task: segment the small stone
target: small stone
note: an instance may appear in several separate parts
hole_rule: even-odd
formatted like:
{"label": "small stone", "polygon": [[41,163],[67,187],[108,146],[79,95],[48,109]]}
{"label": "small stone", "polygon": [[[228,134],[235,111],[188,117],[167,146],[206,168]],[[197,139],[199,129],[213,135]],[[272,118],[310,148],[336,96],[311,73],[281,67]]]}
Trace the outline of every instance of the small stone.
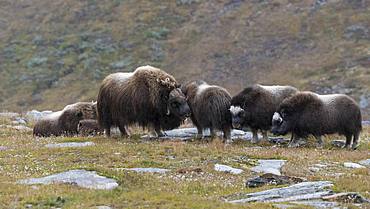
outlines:
{"label": "small stone", "polygon": [[259,165],[256,166],[251,168],[252,171],[256,172],[269,173],[277,175],[281,175],[280,168],[285,164],[286,160],[258,160]]}
{"label": "small stone", "polygon": [[370,164],[370,159],[366,159],[366,160],[359,161],[358,163],[364,166],[368,166],[369,168]]}
{"label": "small stone", "polygon": [[269,137],[268,139],[270,143],[277,144],[288,144],[290,141],[290,139],[286,139],[282,137]]}
{"label": "small stone", "polygon": [[8,149],[8,148],[4,146],[0,146],[0,151],[4,151]]}
{"label": "small stone", "polygon": [[309,167],[309,170],[313,172],[319,172],[320,170],[320,168],[316,167]]}
{"label": "small stone", "polygon": [[240,174],[244,171],[243,170],[230,167],[230,166],[219,164],[215,164],[214,169],[214,170],[222,172],[225,172],[233,174]]}
{"label": "small stone", "polygon": [[340,193],[327,196],[321,198],[324,200],[339,202],[344,203],[367,203],[370,201],[368,200],[359,194],[357,193],[350,192],[348,193]]}
{"label": "small stone", "polygon": [[170,171],[169,169],[155,168],[118,168],[115,170],[121,170],[134,171],[140,173],[158,173],[163,174]]}
{"label": "small stone", "polygon": [[107,206],[96,206],[96,209],[113,209],[111,207]]}
{"label": "small stone", "polygon": [[344,165],[344,167],[351,168],[355,168],[353,169],[360,168],[365,168],[365,166],[355,163],[351,162],[345,162]]}
{"label": "small stone", "polygon": [[49,144],[45,145],[45,147],[52,148],[60,148],[77,147],[81,147],[92,146],[96,144],[92,142],[68,142],[66,143],[61,143]]}

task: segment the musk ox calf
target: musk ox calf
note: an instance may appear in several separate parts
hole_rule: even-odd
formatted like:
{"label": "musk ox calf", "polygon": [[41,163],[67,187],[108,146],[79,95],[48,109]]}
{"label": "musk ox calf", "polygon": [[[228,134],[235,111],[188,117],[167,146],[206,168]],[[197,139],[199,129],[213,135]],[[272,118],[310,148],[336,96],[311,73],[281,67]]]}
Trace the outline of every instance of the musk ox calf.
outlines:
{"label": "musk ox calf", "polygon": [[296,88],[289,86],[264,86],[256,84],[246,88],[238,94],[232,98],[231,103],[230,111],[232,116],[232,124],[234,128],[251,127],[253,135],[252,143],[258,143],[258,138],[257,131],[261,130],[263,135],[263,139],[267,141],[267,131],[270,130],[272,117],[274,113],[277,109],[279,104],[286,98],[290,97],[298,91]]}
{"label": "musk ox calf", "polygon": [[87,120],[83,120],[79,121],[77,129],[78,134],[82,136],[93,136],[98,135],[101,133],[103,133],[103,129],[101,129],[99,125],[97,120],[89,119],[85,119]]}
{"label": "musk ox calf", "polygon": [[322,141],[321,136],[325,134],[332,134],[337,133],[346,136],[346,142],[345,146],[349,149],[353,137],[352,149],[356,149],[358,144],[359,136],[362,126],[361,122],[362,120],[360,108],[356,102],[351,98],[342,94],[320,95],[310,92],[301,92],[283,101],[274,115],[272,122],[273,123],[272,132],[275,134],[283,135],[289,132],[292,132],[294,136],[293,141],[300,137],[307,137],[308,135],[312,135],[316,137],[319,146],[322,146]]}
{"label": "musk ox calf", "polygon": [[79,102],[74,104],[68,105],[62,110],[57,112],[52,113],[40,119],[35,125],[33,131],[33,135],[42,137],[57,136],[64,135],[68,136],[72,136],[77,134],[77,130],[78,124],[81,120],[86,119],[96,119],[96,102]]}
{"label": "musk ox calf", "polygon": [[115,73],[107,76],[103,81],[100,88],[97,101],[98,118],[99,124],[105,131],[106,136],[110,137],[110,128],[113,126],[118,127],[122,136],[127,136],[126,126],[133,124],[137,124],[143,127],[153,128],[158,136],[163,136],[161,130],[166,130],[178,127],[181,123],[190,113],[190,109],[186,101],[185,95],[181,91],[175,78],[160,69],[149,66],[143,66],[138,68],[132,73]]}
{"label": "musk ox calf", "polygon": [[182,90],[185,94],[187,96],[189,105],[192,112],[191,117],[193,124],[197,127],[198,131],[197,138],[203,138],[203,129],[209,128],[211,133],[211,137],[215,137],[215,130],[219,130],[223,131],[223,135],[224,139],[229,140],[231,137],[231,115],[229,110],[230,106],[231,97],[227,90],[219,86],[209,85],[205,82],[201,80],[197,80],[188,83],[182,87]]}

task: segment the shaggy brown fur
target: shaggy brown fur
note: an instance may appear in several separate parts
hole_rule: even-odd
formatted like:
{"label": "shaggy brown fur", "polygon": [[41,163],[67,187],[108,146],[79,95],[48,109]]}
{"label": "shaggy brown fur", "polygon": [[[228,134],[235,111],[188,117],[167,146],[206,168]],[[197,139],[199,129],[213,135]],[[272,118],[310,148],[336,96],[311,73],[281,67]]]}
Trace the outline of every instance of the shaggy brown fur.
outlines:
{"label": "shaggy brown fur", "polygon": [[230,106],[231,97],[227,90],[221,87],[212,85],[212,86],[201,80],[197,80],[188,83],[182,87],[183,91],[187,97],[192,113],[191,117],[193,124],[197,127],[198,131],[198,137],[203,137],[203,130],[209,128],[213,138],[216,135],[214,130],[219,130],[223,131],[224,135],[224,139],[231,139],[231,115],[229,110]]}
{"label": "shaggy brown fur", "polygon": [[79,135],[84,136],[93,136],[101,134],[104,130],[100,128],[100,127],[97,120],[87,119],[88,120],[83,120],[79,121],[77,130]]}
{"label": "shaggy brown fur", "polygon": [[297,138],[312,135],[316,137],[319,145],[322,146],[321,136],[325,134],[332,134],[337,133],[346,136],[346,148],[350,147],[353,138],[353,149],[357,148],[359,136],[362,128],[361,120],[362,121],[360,108],[356,102],[351,98],[342,94],[324,95],[320,95],[310,92],[301,92],[283,101],[280,105],[274,117],[273,123],[272,132],[276,134],[285,134],[291,131]]}
{"label": "shaggy brown fur", "polygon": [[258,138],[257,131],[261,129],[263,136],[264,140],[267,140],[267,131],[270,130],[272,117],[274,113],[277,109],[279,104],[286,98],[291,96],[298,91],[296,88],[289,86],[263,86],[257,84],[246,88],[241,92],[232,98],[231,102],[231,106],[230,110],[232,114],[232,121],[234,128],[251,127],[253,134],[253,138],[252,142],[258,142]]}
{"label": "shaggy brown fur", "polygon": [[[109,75],[104,79],[100,88],[97,101],[98,117],[99,124],[104,129],[107,136],[110,136],[110,129],[113,125],[119,128],[122,136],[127,135],[126,126],[135,123],[143,127],[147,127],[154,128],[157,134],[161,136],[161,130],[175,126],[168,124],[170,120],[175,124],[179,124],[190,111],[183,94],[176,89],[178,85],[175,79],[170,75],[160,69],[149,66],[138,67],[133,73],[117,73]],[[182,98],[177,95],[182,94]]]}
{"label": "shaggy brown fur", "polygon": [[39,136],[44,137],[65,135],[70,136],[77,134],[77,127],[80,120],[87,119],[96,119],[96,102],[79,102],[74,104],[68,105],[62,110],[57,112],[52,113],[43,118],[36,123],[33,130],[33,136]]}

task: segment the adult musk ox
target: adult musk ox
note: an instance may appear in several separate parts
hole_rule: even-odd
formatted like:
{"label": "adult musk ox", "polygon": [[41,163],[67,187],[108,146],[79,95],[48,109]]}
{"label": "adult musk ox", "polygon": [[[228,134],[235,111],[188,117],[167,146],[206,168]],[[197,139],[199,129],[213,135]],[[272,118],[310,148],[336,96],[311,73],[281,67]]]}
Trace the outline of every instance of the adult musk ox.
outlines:
{"label": "adult musk ox", "polygon": [[103,133],[103,131],[100,127],[97,120],[89,119],[85,119],[87,120],[83,120],[79,121],[77,129],[78,134],[81,136],[93,136],[97,135],[101,133]]}
{"label": "adult musk ox", "polygon": [[96,102],[78,102],[78,103],[67,105],[63,110],[52,113],[44,117],[37,122],[34,127],[33,132],[33,136],[39,136],[44,137],[65,135],[68,136],[77,135],[77,129],[79,121],[85,119],[96,119]]}
{"label": "adult musk ox", "polygon": [[118,127],[122,136],[127,136],[126,126],[132,124],[137,124],[143,127],[153,128],[158,136],[162,135],[161,130],[166,130],[178,127],[181,123],[190,113],[190,109],[187,103],[184,95],[179,88],[177,81],[170,75],[160,69],[149,66],[143,66],[138,68],[132,73],[115,73],[107,76],[103,81],[100,88],[97,101],[98,119],[100,126],[104,129],[107,136],[110,137],[110,128],[114,126]]}
{"label": "adult musk ox", "polygon": [[337,133],[346,136],[346,147],[349,148],[353,137],[352,149],[356,149],[358,144],[359,136],[362,126],[361,122],[362,118],[360,109],[357,103],[351,98],[342,94],[320,95],[310,92],[301,92],[283,101],[274,115],[272,122],[273,123],[272,130],[273,133],[283,135],[291,131],[295,137],[293,140],[300,137],[307,137],[308,135],[312,135],[316,137],[319,146],[322,146],[321,136],[325,134],[332,134]]}
{"label": "adult musk ox", "polygon": [[258,142],[258,138],[257,131],[261,130],[263,135],[263,139],[267,141],[267,131],[270,130],[272,117],[274,113],[277,109],[279,104],[286,98],[291,96],[298,91],[296,88],[289,86],[264,86],[257,84],[246,88],[238,94],[232,98],[231,103],[230,111],[232,116],[232,124],[234,128],[250,127],[252,129],[253,137],[252,142],[254,143]]}
{"label": "adult musk ox", "polygon": [[197,80],[188,83],[182,86],[182,90],[185,94],[187,96],[189,105],[192,112],[191,117],[193,124],[197,127],[198,131],[197,137],[203,137],[203,129],[209,128],[211,133],[211,137],[215,137],[215,130],[219,130],[223,131],[224,139],[231,139],[231,115],[229,110],[230,106],[231,97],[227,90],[221,87],[213,85],[209,85],[205,82],[201,80]]}

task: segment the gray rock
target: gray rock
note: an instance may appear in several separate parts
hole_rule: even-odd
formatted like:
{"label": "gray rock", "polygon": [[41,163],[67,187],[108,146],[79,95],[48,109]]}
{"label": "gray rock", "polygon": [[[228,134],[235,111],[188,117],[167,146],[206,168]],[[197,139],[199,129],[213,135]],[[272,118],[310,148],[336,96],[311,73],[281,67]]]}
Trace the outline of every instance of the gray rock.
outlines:
{"label": "gray rock", "polygon": [[5,118],[11,118],[9,119],[18,117],[21,115],[19,113],[11,112],[1,112],[0,115],[0,117]]}
{"label": "gray rock", "polygon": [[349,193],[340,193],[327,196],[326,196],[321,199],[325,200],[338,202],[345,203],[369,203],[369,200],[368,200],[359,194],[357,193],[351,192],[347,192]]}
{"label": "gray rock", "polygon": [[303,201],[310,200],[318,199],[333,193],[329,188],[333,186],[332,182],[328,181],[317,181],[315,182],[304,182],[292,185],[287,187],[277,188],[272,189],[253,193],[238,195],[238,199],[230,199],[226,202],[235,203],[239,203],[260,202],[285,202],[298,201],[305,200]]}
{"label": "gray rock", "polygon": [[343,165],[345,166],[343,167],[356,169],[359,168],[365,168],[365,166],[355,163],[351,162],[345,162]]}
{"label": "gray rock", "polygon": [[358,163],[364,166],[365,166],[369,167],[370,165],[370,159],[366,159],[366,160],[359,161]]}
{"label": "gray rock", "polygon": [[331,144],[332,146],[341,148],[344,147],[346,142],[342,140],[335,140],[331,141]]}
{"label": "gray rock", "polygon": [[280,168],[285,164],[286,160],[258,160],[259,165],[256,166],[251,168],[252,171],[257,172],[265,173],[269,173],[277,175],[281,175]]}
{"label": "gray rock", "polygon": [[122,170],[133,171],[139,173],[158,173],[163,174],[170,171],[169,169],[155,168],[119,168],[115,170]]}
{"label": "gray rock", "polygon": [[33,111],[28,111],[26,114],[26,119],[30,121],[37,121],[41,119],[43,117],[52,113],[52,111],[42,111],[42,112],[35,110],[31,110]]}
{"label": "gray rock", "polygon": [[16,126],[11,126],[11,128],[18,131],[22,131],[27,132],[32,131],[34,130],[26,126],[22,125],[18,125]]}
{"label": "gray rock", "polygon": [[370,126],[370,121],[362,121],[362,125],[366,126]]}
{"label": "gray rock", "polygon": [[92,146],[96,144],[92,142],[67,142],[65,143],[61,143],[49,144],[45,145],[45,147],[52,148],[58,148],[75,147],[81,147]]}
{"label": "gray rock", "polygon": [[6,146],[0,146],[0,151],[4,151],[8,149]]}
{"label": "gray rock", "polygon": [[300,183],[306,180],[301,178],[296,177],[284,176],[272,174],[268,173],[269,174],[264,174],[260,176],[248,179],[246,182],[246,187],[254,188],[255,187],[259,187],[265,185],[280,185],[289,184]]}
{"label": "gray rock", "polygon": [[298,201],[290,202],[294,204],[303,205],[312,206],[314,208],[319,209],[326,208],[337,209],[335,208],[340,209],[339,204],[335,202],[331,202],[319,200],[314,200],[310,201]]}
{"label": "gray rock", "polygon": [[111,207],[107,206],[96,206],[96,209],[113,209]]}
{"label": "gray rock", "polygon": [[[196,136],[197,132],[197,129],[195,128],[182,128],[178,129],[175,129],[167,131],[164,132],[165,136],[159,138],[168,139],[178,139],[187,140],[192,139]],[[231,133],[231,137],[232,139],[236,139],[251,140],[252,138],[252,134],[251,132],[247,132],[240,130],[233,129]],[[205,137],[209,137],[210,136],[210,132],[209,130],[205,130],[204,135]],[[147,137],[149,136],[145,135],[141,138],[149,138]],[[216,133],[220,136],[223,134],[219,132],[220,133]]]}
{"label": "gray rock", "polygon": [[270,143],[277,144],[288,144],[290,141],[290,139],[288,139],[281,137],[269,137],[268,139]]}
{"label": "gray rock", "polygon": [[12,121],[12,124],[19,125],[19,124],[23,125],[27,124],[26,120],[22,118],[18,117],[17,118],[16,117],[14,121]]}
{"label": "gray rock", "polygon": [[214,170],[216,171],[225,172],[233,174],[240,174],[244,171],[242,169],[238,169],[225,165],[219,164],[215,164],[214,166]]}
{"label": "gray rock", "polygon": [[113,179],[108,178],[103,176],[97,175],[95,171],[77,170],[70,170],[70,171],[39,178],[32,178],[28,179],[20,180],[16,183],[29,185],[38,184],[51,184],[55,183],[72,184],[85,188],[91,189],[95,189],[110,190],[118,187],[118,183]]}

